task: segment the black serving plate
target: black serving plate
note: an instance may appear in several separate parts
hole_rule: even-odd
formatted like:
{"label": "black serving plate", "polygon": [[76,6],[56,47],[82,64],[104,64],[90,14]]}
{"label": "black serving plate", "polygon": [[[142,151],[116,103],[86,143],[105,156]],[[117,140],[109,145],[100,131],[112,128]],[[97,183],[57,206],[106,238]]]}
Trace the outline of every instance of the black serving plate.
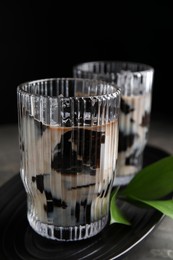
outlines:
{"label": "black serving plate", "polygon": [[[159,212],[153,209],[138,208],[125,202],[119,202],[121,208],[130,218],[132,225],[129,226],[118,224],[107,225],[102,232],[92,238],[76,242],[58,242],[46,239],[35,233],[29,225],[26,216],[26,195],[19,174],[18,174],[0,188],[0,259],[5,260],[18,260],[22,259],[26,260],[37,259],[45,260],[68,259],[74,260],[81,259],[97,259],[101,260],[112,259],[121,259],[150,233],[163,218],[164,216]],[[147,146],[144,155],[144,166],[154,162],[169,155],[168,153],[155,147]]]}

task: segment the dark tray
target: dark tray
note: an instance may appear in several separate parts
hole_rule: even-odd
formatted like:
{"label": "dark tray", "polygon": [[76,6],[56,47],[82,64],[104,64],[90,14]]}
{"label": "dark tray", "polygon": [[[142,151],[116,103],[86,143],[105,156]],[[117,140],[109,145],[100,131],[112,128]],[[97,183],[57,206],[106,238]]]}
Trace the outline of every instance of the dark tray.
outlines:
{"label": "dark tray", "polygon": [[[104,230],[94,237],[89,239],[77,242],[58,242],[49,240],[36,234],[29,225],[26,216],[26,195],[19,174],[18,174],[0,188],[0,259],[5,260],[18,260],[22,259],[26,260],[37,259],[46,260],[75,259],[97,259],[101,260],[112,259],[118,259],[122,258],[149,234],[164,217],[161,213],[153,209],[146,209],[138,208],[122,201],[120,206],[129,216],[132,223],[131,227],[119,224],[107,225]],[[169,155],[168,153],[155,147],[147,146],[144,155],[144,166],[165,157]]]}

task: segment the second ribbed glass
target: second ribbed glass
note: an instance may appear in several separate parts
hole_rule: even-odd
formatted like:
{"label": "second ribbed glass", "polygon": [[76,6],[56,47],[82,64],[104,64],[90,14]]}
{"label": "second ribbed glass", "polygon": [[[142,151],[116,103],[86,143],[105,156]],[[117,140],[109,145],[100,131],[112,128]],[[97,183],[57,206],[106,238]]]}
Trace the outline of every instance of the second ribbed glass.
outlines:
{"label": "second ribbed glass", "polygon": [[118,126],[117,121],[119,113],[120,97],[120,90],[113,84],[105,83],[101,81],[78,79],[60,79],[54,78],[28,82],[17,87],[18,107],[19,139],[21,159],[21,176],[27,195],[27,214],[30,225],[37,233],[48,238],[63,241],[71,241],[85,239],[94,236],[104,228],[108,221],[109,217],[109,206],[110,194],[116,170],[116,166],[118,143]]}
{"label": "second ribbed glass", "polygon": [[149,128],[151,108],[153,79],[154,69],[150,66],[145,64],[119,61],[95,61],[91,62],[87,62],[74,66],[73,70],[73,74],[75,77],[95,79],[101,79],[110,82],[114,82],[121,90],[121,104],[119,124],[119,136],[117,177],[115,179],[114,186],[121,185],[126,185],[143,166],[143,153],[147,143],[148,139]]}

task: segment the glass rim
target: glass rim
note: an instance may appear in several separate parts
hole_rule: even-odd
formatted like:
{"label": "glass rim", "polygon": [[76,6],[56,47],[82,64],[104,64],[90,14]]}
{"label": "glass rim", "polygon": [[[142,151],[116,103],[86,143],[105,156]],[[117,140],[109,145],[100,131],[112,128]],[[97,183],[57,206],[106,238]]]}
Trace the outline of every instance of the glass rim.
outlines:
{"label": "glass rim", "polygon": [[[127,64],[129,66],[140,66],[143,68],[140,70],[130,70],[130,73],[140,73],[153,72],[154,74],[154,67],[148,64],[139,62],[132,61],[126,60],[95,60],[91,61],[88,61],[79,63],[73,66],[74,71],[75,69],[80,71],[82,72],[91,73],[95,75],[96,74],[102,74],[104,73],[98,73],[94,72],[94,74],[91,70],[87,70],[79,68],[80,66],[92,64],[94,65],[95,64],[97,65],[102,64],[107,65],[105,64],[116,65],[120,65]],[[109,72],[103,74],[113,73],[121,73],[121,71],[116,71],[118,72],[111,71],[113,72]]]}
{"label": "glass rim", "polygon": [[[115,83],[111,82],[107,82],[103,80],[95,79],[84,78],[70,77],[53,77],[49,78],[46,78],[28,81],[26,81],[17,85],[17,93],[26,94],[24,95],[41,97],[52,98],[58,98],[64,100],[62,99],[75,98],[82,98],[101,97],[108,97],[113,95],[114,94],[117,96],[121,96],[121,88],[116,85]],[[98,84],[102,84],[115,88],[113,89],[115,90],[110,93],[106,93],[97,95],[91,94],[79,96],[73,96],[65,97],[60,95],[58,96],[42,95],[44,94],[30,93],[30,92],[25,90],[24,87],[29,85],[32,84],[42,83],[45,82],[58,81],[58,80],[62,81],[81,82],[90,82]]]}

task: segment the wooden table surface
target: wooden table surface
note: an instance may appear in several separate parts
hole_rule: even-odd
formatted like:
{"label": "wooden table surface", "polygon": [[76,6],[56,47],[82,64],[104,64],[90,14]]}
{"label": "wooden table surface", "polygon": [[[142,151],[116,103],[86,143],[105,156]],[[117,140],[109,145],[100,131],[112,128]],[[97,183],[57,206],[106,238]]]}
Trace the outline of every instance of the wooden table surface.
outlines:
{"label": "wooden table surface", "polygon": [[[173,259],[173,221],[169,218],[165,217],[162,221],[144,240],[131,250],[128,254],[124,256],[123,260],[140,260],[169,259]],[[19,172],[19,158],[18,135],[18,129],[16,124],[11,124],[7,125],[1,125],[0,128],[0,187],[13,176]],[[173,154],[173,118],[171,121],[163,116],[158,116],[151,118],[151,121],[149,139],[148,143],[154,146]]]}

